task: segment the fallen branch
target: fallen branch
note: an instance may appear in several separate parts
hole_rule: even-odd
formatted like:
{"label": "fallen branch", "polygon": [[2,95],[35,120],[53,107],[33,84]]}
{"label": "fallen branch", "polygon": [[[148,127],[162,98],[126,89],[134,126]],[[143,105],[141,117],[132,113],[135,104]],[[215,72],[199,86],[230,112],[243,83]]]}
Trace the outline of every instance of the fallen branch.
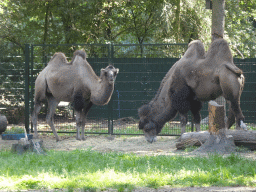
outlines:
{"label": "fallen branch", "polygon": [[[179,149],[183,149],[189,146],[199,146],[204,143],[205,143],[208,138],[209,138],[210,132],[208,131],[202,131],[200,132],[191,132],[182,134],[179,140],[180,141],[176,143],[176,148]],[[230,135],[233,136],[234,141],[245,141],[256,142],[256,131],[240,130],[227,130],[226,128],[226,135]]]}

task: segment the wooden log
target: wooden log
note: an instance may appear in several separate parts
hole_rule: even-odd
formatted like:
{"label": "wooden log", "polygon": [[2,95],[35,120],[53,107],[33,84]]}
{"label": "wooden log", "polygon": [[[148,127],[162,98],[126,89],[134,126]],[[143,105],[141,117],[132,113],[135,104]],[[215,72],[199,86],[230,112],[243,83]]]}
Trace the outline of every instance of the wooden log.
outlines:
{"label": "wooden log", "polygon": [[191,146],[201,146],[202,144],[199,139],[191,138],[189,139],[183,140],[179,142],[176,143],[176,148],[179,149],[184,149]]}
{"label": "wooden log", "polygon": [[[210,132],[208,131],[202,131],[198,132],[190,132],[182,134],[179,140],[181,140],[175,144],[178,145],[180,149],[183,148],[182,144],[180,143],[189,143],[190,140],[198,140],[201,144],[205,143],[208,138],[210,134]],[[230,135],[233,136],[235,142],[237,141],[241,141],[256,142],[256,131],[242,130],[226,130],[226,135]]]}

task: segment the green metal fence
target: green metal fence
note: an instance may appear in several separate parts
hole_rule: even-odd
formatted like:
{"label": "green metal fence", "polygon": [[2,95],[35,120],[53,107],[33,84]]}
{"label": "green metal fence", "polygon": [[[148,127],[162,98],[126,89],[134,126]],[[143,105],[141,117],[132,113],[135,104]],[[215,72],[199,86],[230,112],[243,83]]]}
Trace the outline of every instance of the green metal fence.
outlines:
{"label": "green metal fence", "polygon": [[[102,45],[98,44],[91,45],[81,44],[73,44],[69,45],[26,45],[26,50],[25,59],[19,62],[25,61],[26,65],[23,65],[23,80],[26,84],[22,84],[25,95],[26,102],[25,123],[26,128],[32,128],[29,122],[29,116],[33,109],[34,82],[38,74],[46,65],[55,52],[64,52],[70,61],[75,50],[80,49],[84,49],[88,55],[88,61],[98,76],[101,69],[111,64],[120,70],[116,80],[115,89],[110,103],[106,106],[93,106],[88,115],[88,122],[86,125],[86,133],[119,134],[143,134],[138,130],[137,123],[138,121],[137,110],[140,106],[150,101],[154,96],[165,74],[187,49],[187,44],[166,44],[124,45],[106,44]],[[256,58],[250,59],[234,59],[235,64],[244,71],[246,82],[241,101],[241,107],[246,118],[245,123],[255,123],[256,110],[255,88],[256,90]],[[56,110],[55,123],[56,127],[59,132],[75,132],[75,122],[72,108],[68,105],[62,105]],[[179,120],[178,116],[171,122],[166,124],[161,135],[180,135]],[[41,110],[39,117],[39,131],[51,131],[45,123],[45,117],[46,107]],[[205,103],[201,112],[202,118],[208,115],[207,109],[209,104]]]}
{"label": "green metal fence", "polygon": [[9,124],[17,124],[25,121],[24,116],[25,110],[24,106],[25,100],[24,89],[25,85],[24,56],[16,47],[12,46],[12,54],[6,51],[7,46],[0,46],[0,113],[6,116],[8,120]]}

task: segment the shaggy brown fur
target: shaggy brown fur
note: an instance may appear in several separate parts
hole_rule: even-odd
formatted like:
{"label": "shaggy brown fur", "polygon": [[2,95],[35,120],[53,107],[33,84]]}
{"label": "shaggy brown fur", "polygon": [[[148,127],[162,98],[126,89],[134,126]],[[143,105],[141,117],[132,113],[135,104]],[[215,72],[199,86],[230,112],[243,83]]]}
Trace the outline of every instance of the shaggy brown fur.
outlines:
{"label": "shaggy brown fur", "polygon": [[234,114],[236,118],[237,126],[240,127],[244,118],[240,106],[240,98],[244,84],[244,77],[241,70],[234,65],[232,55],[227,42],[223,39],[218,39],[213,42],[210,47],[208,52],[205,55],[204,47],[201,41],[197,40],[190,43],[187,50],[182,58],[174,64],[172,68],[168,72],[162,81],[159,89],[156,95],[149,104],[143,106],[137,111],[140,118],[139,128],[143,130],[146,138],[150,142],[155,141],[157,133],[158,134],[166,122],[174,118],[179,111],[181,118],[182,129],[181,132],[185,133],[185,126],[187,122],[187,112],[191,110],[196,126],[198,132],[200,129],[200,121],[201,117],[199,112],[202,106],[201,102],[206,101],[213,100],[222,95],[229,101],[231,102],[231,107],[229,112],[228,127],[230,127],[234,122]]}

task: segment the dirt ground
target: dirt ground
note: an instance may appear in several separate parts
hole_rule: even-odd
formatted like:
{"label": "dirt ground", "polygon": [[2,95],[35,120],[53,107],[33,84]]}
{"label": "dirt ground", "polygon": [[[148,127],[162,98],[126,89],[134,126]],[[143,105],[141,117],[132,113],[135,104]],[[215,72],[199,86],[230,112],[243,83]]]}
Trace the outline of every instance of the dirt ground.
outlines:
{"label": "dirt ground", "polygon": [[[60,136],[61,140],[62,141],[56,142],[55,137],[48,134],[41,134],[39,138],[43,140],[44,147],[48,150],[61,150],[68,151],[78,149],[89,149],[101,152],[112,152],[110,151],[129,153],[134,153],[140,155],[172,155],[193,156],[197,155],[202,156],[207,154],[193,154],[193,152],[187,152],[179,150],[176,150],[175,144],[177,137],[158,136],[157,142],[151,144],[146,141],[143,136],[120,136],[98,135],[93,135],[87,136],[86,141],[79,141],[75,139],[75,135],[67,136]],[[135,190],[135,192],[139,192],[148,191],[152,192],[183,191],[190,191],[194,192],[197,191],[201,192],[210,191],[228,191],[226,192],[235,191],[254,191],[256,192],[256,188],[240,187],[217,187],[199,188],[195,187],[183,188],[177,188],[163,187],[165,188],[155,189],[141,188]],[[4,140],[0,139],[0,150],[11,149],[12,144],[18,143],[18,141],[12,140]],[[250,152],[246,152],[240,153],[243,157],[249,158],[256,159],[256,152]]]}

